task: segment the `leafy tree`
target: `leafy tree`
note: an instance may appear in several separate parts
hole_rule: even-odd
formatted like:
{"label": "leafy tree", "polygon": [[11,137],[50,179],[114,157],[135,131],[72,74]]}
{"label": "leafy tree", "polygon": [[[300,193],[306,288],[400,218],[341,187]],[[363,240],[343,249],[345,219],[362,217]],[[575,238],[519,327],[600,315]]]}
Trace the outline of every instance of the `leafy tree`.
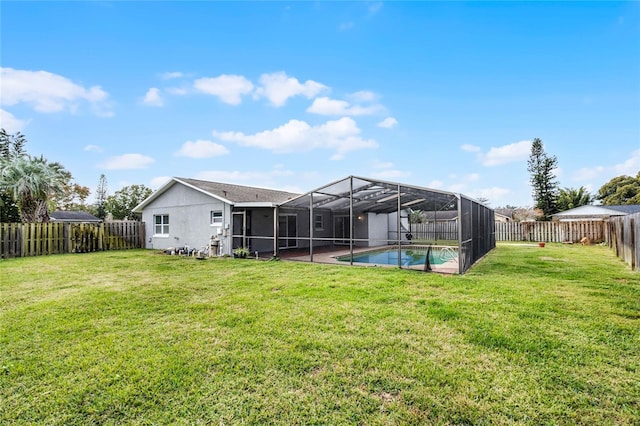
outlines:
{"label": "leafy tree", "polygon": [[24,147],[27,141],[25,136],[19,132],[13,135],[7,133],[4,128],[0,128],[0,158],[5,160],[9,160],[26,155]]}
{"label": "leafy tree", "polygon": [[586,205],[592,204],[594,200],[594,196],[589,193],[582,185],[579,189],[571,188],[563,188],[559,190],[557,205],[559,211],[563,211]]}
{"label": "leafy tree", "polygon": [[18,206],[21,221],[24,223],[49,221],[49,215],[48,204],[54,196],[61,196],[64,192],[64,188],[70,177],[69,172],[59,163],[50,163],[43,157],[21,156],[8,161],[3,161],[0,171],[0,191],[7,191]]}
{"label": "leafy tree", "polygon": [[528,162],[528,170],[531,175],[530,181],[533,188],[533,198],[535,202],[535,207],[539,209],[543,212],[541,219],[545,220],[549,220],[551,215],[558,212],[557,205],[557,200],[558,184],[553,170],[557,167],[557,158],[554,156],[550,156],[545,152],[542,141],[538,138],[535,138],[532,144],[530,156]]}
{"label": "leafy tree", "polygon": [[108,189],[106,176],[103,174],[101,174],[99,180],[98,186],[96,190],[96,204],[95,202],[96,210],[95,216],[103,220],[105,219],[107,213],[106,208],[106,204],[108,196]]}
{"label": "leafy tree", "polygon": [[88,206],[84,203],[90,194],[90,190],[88,187],[77,184],[70,179],[64,186],[63,194],[58,197],[54,197],[52,204],[52,209],[58,209],[68,211],[88,211]]}
{"label": "leafy tree", "polygon": [[601,201],[603,205],[615,205],[636,204],[640,204],[640,170],[636,176],[637,177],[626,176],[626,175],[615,177],[601,187],[598,192],[596,198]]}
{"label": "leafy tree", "polygon": [[409,217],[409,222],[413,224],[424,223],[427,221],[424,212],[421,210],[417,209],[415,210],[410,210]]}
{"label": "leafy tree", "polygon": [[108,197],[106,203],[106,211],[112,214],[113,218],[117,220],[129,219],[132,220],[141,220],[132,210],[152,193],[152,190],[142,185],[130,185],[116,191],[114,195]]}
{"label": "leafy tree", "polygon": [[532,207],[517,207],[513,211],[512,217],[515,222],[521,222],[534,221],[538,218],[544,215],[543,214],[542,210]]}
{"label": "leafy tree", "polygon": [[[26,155],[24,148],[27,139],[19,132],[14,135],[8,134],[4,128],[0,128],[0,168],[4,168],[8,162],[16,158]],[[8,191],[2,190],[0,193],[0,223],[9,223],[21,221],[17,203]]]}

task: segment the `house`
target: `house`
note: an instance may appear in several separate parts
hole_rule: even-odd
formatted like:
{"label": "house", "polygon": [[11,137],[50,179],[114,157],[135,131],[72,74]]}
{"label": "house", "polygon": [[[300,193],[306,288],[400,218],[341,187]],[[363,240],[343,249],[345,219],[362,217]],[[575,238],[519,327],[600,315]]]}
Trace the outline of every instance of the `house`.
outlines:
{"label": "house", "polygon": [[498,222],[513,222],[514,209],[504,208],[496,208],[495,210],[494,208],[495,214],[495,221]]}
{"label": "house", "polygon": [[[218,246],[219,254],[231,254],[233,248],[248,247],[253,251],[267,252],[272,249],[274,208],[280,204],[299,195],[289,192],[193,179],[174,177],[133,209],[134,213],[142,213],[142,221],[146,224],[147,248],[162,249],[187,246],[199,249],[210,244],[211,240],[215,239]],[[253,236],[252,241],[248,240],[247,235]],[[268,239],[260,239],[262,235]]]}
{"label": "house", "polygon": [[56,211],[49,214],[51,222],[78,223],[99,223],[103,221],[101,219],[87,212],[81,211]]}
{"label": "house", "polygon": [[451,250],[455,250],[454,270],[462,273],[495,246],[493,210],[461,194],[361,177],[349,176],[304,194],[178,177],[173,178],[132,210],[136,213],[141,213],[146,233],[146,247],[156,249],[180,248],[199,249],[214,247],[217,255],[231,255],[236,248],[247,248],[252,255],[304,254],[310,262],[314,262],[314,253],[323,253],[325,258],[329,252],[346,251],[353,257],[353,248],[384,247],[398,253],[405,244],[412,244],[409,226],[409,214],[411,209],[436,212],[438,217],[445,212],[461,224]]}
{"label": "house", "polygon": [[446,222],[448,223],[453,222],[457,222],[458,218],[458,214],[457,210],[430,211],[423,211],[422,214],[423,217],[426,222],[424,223],[439,223]]}
{"label": "house", "polygon": [[623,216],[640,212],[640,205],[586,205],[571,209],[552,215],[552,219],[555,221],[599,221],[606,220],[612,217]]}

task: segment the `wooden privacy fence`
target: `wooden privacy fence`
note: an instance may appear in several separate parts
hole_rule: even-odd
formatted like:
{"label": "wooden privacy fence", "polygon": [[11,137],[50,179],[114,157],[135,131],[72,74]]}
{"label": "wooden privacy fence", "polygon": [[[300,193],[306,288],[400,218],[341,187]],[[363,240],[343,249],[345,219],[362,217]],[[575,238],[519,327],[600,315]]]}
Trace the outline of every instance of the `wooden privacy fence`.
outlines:
{"label": "wooden privacy fence", "polygon": [[0,223],[0,258],[20,257],[67,253],[83,253],[107,250],[114,250],[140,248],[145,247],[144,223],[133,221],[116,221],[96,224],[90,223],[31,223],[27,224],[17,223]]}
{"label": "wooden privacy fence", "polygon": [[447,222],[421,223],[411,224],[411,234],[414,239],[434,241],[439,240],[458,240],[458,229],[457,222],[449,221]]}
{"label": "wooden privacy fence", "polygon": [[[593,242],[608,241],[608,233],[607,224],[602,221],[574,221],[570,222],[495,222],[495,241],[521,241],[544,242],[579,242],[583,237],[587,237]],[[458,240],[458,222],[441,222],[439,223],[431,223],[411,224],[411,231],[413,238],[431,240]]]}
{"label": "wooden privacy fence", "polygon": [[495,222],[495,233],[496,241],[523,241],[546,242],[570,242],[574,243],[579,242],[582,238],[587,237],[593,242],[602,242],[608,240],[607,230],[607,226],[606,222],[600,221],[573,221],[569,222]]}
{"label": "wooden privacy fence", "polygon": [[607,225],[610,237],[608,240],[609,247],[615,250],[616,255],[629,264],[633,270],[640,270],[640,213],[619,217],[610,219]]}

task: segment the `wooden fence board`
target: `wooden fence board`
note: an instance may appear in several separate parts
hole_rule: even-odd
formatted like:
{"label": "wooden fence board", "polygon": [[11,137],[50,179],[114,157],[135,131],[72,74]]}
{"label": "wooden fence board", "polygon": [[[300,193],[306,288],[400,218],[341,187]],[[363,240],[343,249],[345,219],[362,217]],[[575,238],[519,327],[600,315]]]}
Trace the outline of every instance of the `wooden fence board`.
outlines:
{"label": "wooden fence board", "polygon": [[611,236],[608,242],[609,246],[615,253],[619,257],[629,264],[633,270],[640,270],[640,213],[633,214],[610,219],[609,230]]}
{"label": "wooden fence board", "polygon": [[0,223],[0,258],[22,257],[66,253],[82,253],[109,250],[144,248],[144,223],[131,221],[96,223],[33,223],[29,224],[11,223]]}

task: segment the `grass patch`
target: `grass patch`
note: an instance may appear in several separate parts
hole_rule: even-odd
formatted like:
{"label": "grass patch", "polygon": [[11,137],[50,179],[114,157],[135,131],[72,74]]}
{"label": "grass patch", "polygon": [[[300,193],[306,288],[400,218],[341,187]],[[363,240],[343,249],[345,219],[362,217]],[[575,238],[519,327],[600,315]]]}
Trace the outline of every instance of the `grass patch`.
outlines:
{"label": "grass patch", "polygon": [[606,248],[549,244],[544,249],[525,245],[500,245],[464,276],[443,276],[404,270],[226,259],[201,261],[161,255],[151,251],[128,251],[1,260],[0,270],[0,424],[18,424],[213,424],[639,424],[640,412],[640,274],[632,272]]}

